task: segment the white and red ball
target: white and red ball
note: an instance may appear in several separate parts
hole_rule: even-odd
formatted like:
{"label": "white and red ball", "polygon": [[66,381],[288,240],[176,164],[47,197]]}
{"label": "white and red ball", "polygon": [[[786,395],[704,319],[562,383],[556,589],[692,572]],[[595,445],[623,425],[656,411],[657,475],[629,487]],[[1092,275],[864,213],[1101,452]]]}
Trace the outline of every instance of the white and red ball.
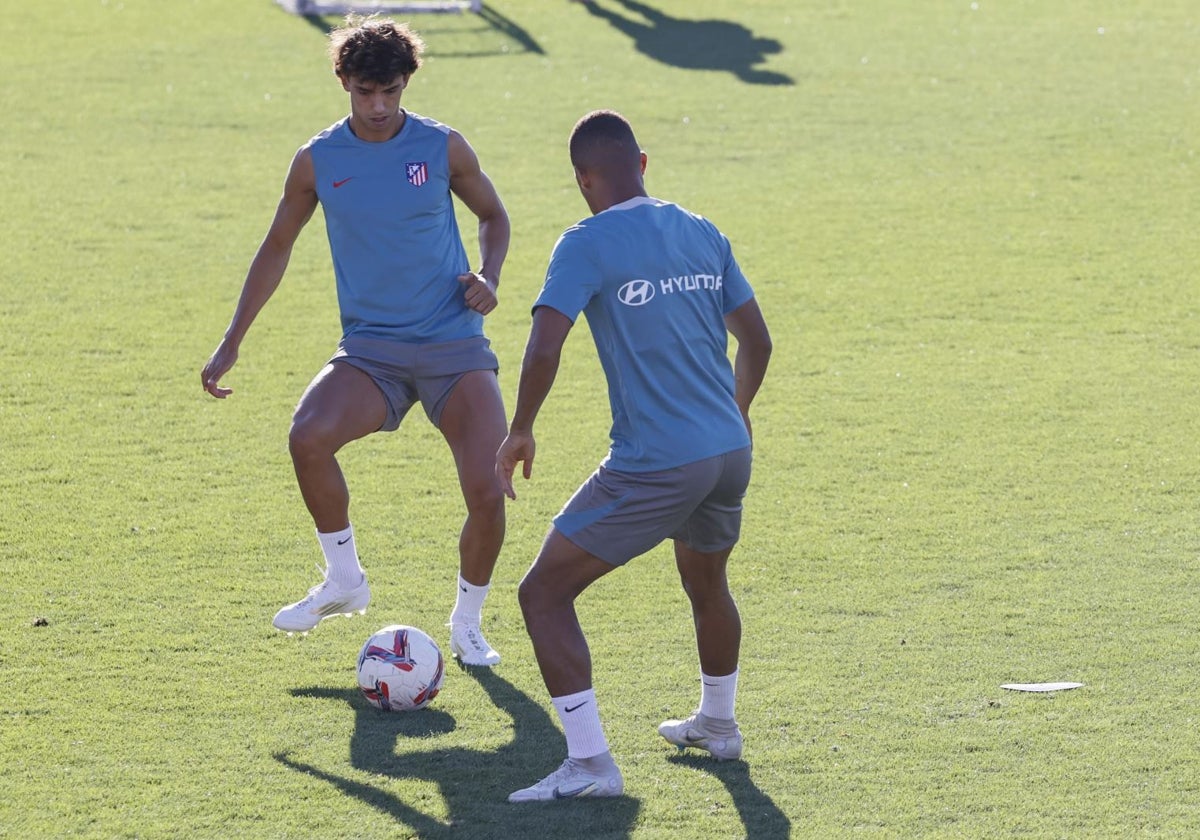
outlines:
{"label": "white and red ball", "polygon": [[410,711],[422,708],[429,704],[440,691],[444,676],[444,661],[441,651],[432,638],[418,628],[402,625],[391,625],[373,634],[362,647],[357,662],[357,677],[360,690],[372,705],[385,711]]}

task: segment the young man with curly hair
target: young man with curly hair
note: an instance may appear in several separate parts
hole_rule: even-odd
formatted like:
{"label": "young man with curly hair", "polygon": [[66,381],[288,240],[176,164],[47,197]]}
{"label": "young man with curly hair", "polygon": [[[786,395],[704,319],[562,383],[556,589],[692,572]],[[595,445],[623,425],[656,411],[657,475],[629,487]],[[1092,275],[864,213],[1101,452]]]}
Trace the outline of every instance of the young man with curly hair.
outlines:
{"label": "young man with curly hair", "polygon": [[[393,431],[417,401],[443,435],[453,455],[467,512],[460,538],[456,602],[451,615],[451,649],[465,664],[493,666],[500,658],[480,633],[481,609],[505,533],[503,494],[494,474],[494,455],[505,434],[505,412],[497,381],[498,364],[483,330],[483,318],[497,306],[496,290],[511,235],[505,208],[470,144],[456,130],[401,107],[402,95],[421,64],[422,40],[405,25],[383,19],[352,16],[329,36],[333,70],[349,97],[350,115],[315,136],[294,155],[273,220],[249,267],[231,323],[201,374],[203,389],[220,399],[232,393],[219,382],[234,365],[247,330],[282,280],[295,242],[319,203],[323,208],[337,288],[343,335],[331,359],[309,384],[294,412],[288,443],[301,493],[313,520],[326,562],[324,579],[299,601],[280,609],[273,622],[279,630],[306,632],[329,616],[364,611],[371,597],[349,517],[349,491],[335,455],[345,444],[377,431]],[[478,218],[479,268],[472,270],[455,219],[455,196]]]}

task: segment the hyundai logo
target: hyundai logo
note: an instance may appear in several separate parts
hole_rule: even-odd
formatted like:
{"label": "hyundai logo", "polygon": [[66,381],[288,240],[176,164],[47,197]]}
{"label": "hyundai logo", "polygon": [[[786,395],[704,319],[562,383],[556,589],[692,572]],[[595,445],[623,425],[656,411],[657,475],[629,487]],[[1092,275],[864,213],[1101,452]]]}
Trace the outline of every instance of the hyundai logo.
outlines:
{"label": "hyundai logo", "polygon": [[618,298],[624,304],[630,306],[640,306],[649,302],[655,295],[654,285],[649,281],[642,279],[637,279],[625,283],[618,291]]}

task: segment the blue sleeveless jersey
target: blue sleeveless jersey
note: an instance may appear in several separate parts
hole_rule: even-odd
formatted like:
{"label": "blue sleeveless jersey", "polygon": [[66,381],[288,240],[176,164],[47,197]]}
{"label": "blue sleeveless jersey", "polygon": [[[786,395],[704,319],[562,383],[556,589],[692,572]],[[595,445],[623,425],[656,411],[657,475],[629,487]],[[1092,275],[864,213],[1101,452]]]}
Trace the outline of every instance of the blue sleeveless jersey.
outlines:
{"label": "blue sleeveless jersey", "polygon": [[449,341],[483,335],[482,315],[467,308],[457,276],[470,269],[458,228],[449,183],[448,126],[409,112],[399,133],[387,142],[365,142],[352,133],[347,117],[310,140],[318,198],[323,208],[335,275],[343,334],[416,343]]}
{"label": "blue sleeveless jersey", "polygon": [[723,317],[751,299],[753,292],[731,252],[728,240],[711,222],[670,203],[643,197],[622,203],[576,224],[563,233],[552,252],[544,286],[534,306],[548,306],[575,320],[581,311],[586,317],[607,379],[612,420],[609,468],[637,472],[667,469],[747,447],[750,439],[734,397],[734,374],[727,354],[728,334]]}

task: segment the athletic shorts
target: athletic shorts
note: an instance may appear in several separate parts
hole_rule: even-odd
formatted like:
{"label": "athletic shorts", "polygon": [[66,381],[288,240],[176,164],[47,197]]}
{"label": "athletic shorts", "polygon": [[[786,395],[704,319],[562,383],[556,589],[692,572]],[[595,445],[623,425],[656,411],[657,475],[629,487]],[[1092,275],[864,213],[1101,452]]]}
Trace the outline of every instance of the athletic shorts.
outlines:
{"label": "athletic shorts", "polygon": [[456,383],[465,373],[476,370],[498,371],[498,361],[487,338],[482,336],[442,343],[405,343],[387,340],[351,336],[343,338],[330,362],[348,364],[368,374],[383,393],[387,406],[387,416],[379,431],[396,430],[409,409],[419,400],[431,422],[439,427],[441,413]]}
{"label": "athletic shorts", "polygon": [[749,483],[752,459],[749,447],[667,470],[635,473],[608,469],[603,464],[577,491],[553,520],[554,527],[573,543],[611,565],[619,566],[670,538],[700,552],[716,552],[732,547],[739,539],[743,498]]}

